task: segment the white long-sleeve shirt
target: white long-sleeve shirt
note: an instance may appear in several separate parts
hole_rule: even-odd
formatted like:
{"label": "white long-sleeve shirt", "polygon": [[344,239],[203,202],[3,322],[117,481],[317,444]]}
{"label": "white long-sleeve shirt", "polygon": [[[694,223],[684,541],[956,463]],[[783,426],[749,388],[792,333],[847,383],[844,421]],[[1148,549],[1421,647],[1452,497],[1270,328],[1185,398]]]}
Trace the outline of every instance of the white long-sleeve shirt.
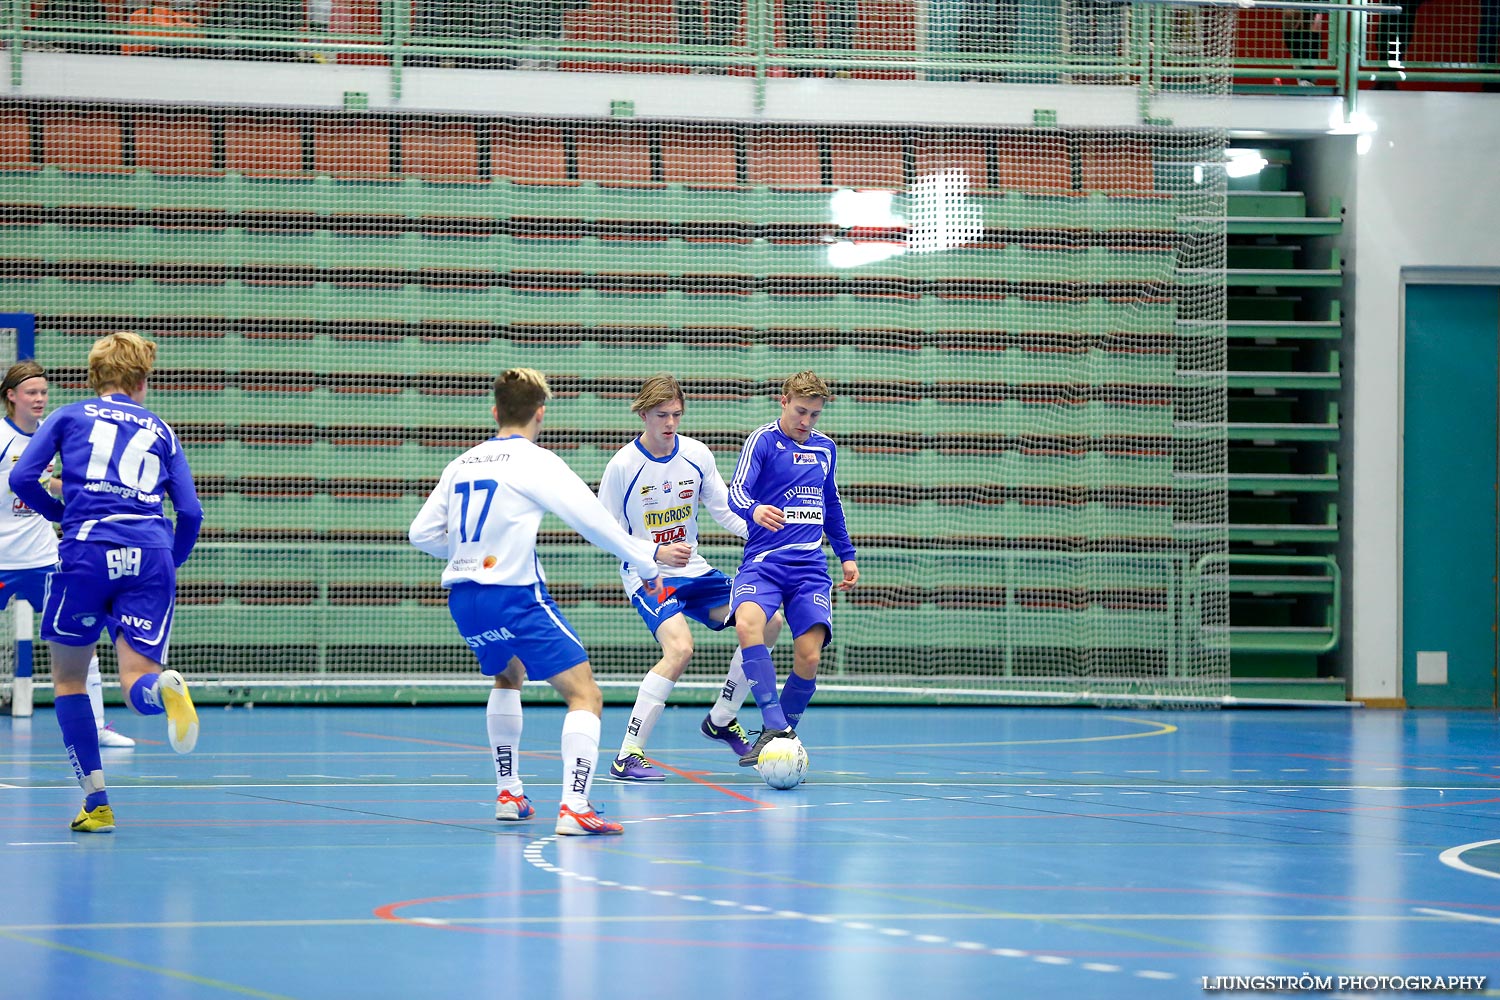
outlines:
{"label": "white long-sleeve shirt", "polygon": [[[707,446],[697,440],[677,434],[673,454],[661,459],[651,455],[642,445],[639,438],[619,450],[606,466],[599,487],[599,500],[624,530],[635,536],[658,545],[685,542],[694,548],[689,564],[681,568],[658,566],[659,572],[676,577],[699,577],[714,569],[697,551],[698,536],[697,517],[700,505],[707,509],[716,522],[742,539],[747,537],[747,523],[729,508],[727,488]],[[629,564],[621,564],[621,577],[627,594],[633,594],[642,586],[640,577]]]}
{"label": "white long-sleeve shirt", "polygon": [[[13,492],[9,484],[9,474],[34,436],[24,432],[8,417],[0,420],[0,569],[6,570],[51,567],[58,562],[59,544],[56,531],[46,517],[30,507]],[[50,464],[46,472],[50,479],[51,469]]]}
{"label": "white long-sleeve shirt", "polygon": [[543,514],[551,511],[593,544],[638,567],[650,579],[655,577],[655,544],[632,537],[621,530],[584,483],[561,458],[519,435],[482,442],[450,462],[409,529],[410,542],[425,553],[448,560],[440,581],[445,588],[466,580],[488,585],[523,586],[546,581],[536,554],[536,537]]}

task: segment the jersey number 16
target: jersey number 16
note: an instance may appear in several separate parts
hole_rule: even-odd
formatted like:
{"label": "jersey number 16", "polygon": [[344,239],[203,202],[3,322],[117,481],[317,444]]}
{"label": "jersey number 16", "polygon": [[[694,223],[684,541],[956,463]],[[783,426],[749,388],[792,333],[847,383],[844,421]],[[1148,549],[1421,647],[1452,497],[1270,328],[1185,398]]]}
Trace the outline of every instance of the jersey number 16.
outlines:
{"label": "jersey number 16", "polygon": [[119,429],[117,425],[101,420],[96,420],[89,436],[92,448],[86,472],[88,480],[111,480],[141,492],[149,492],[156,486],[160,476],[160,459],[150,450],[157,436],[149,429],[141,428],[130,438],[118,459],[113,462],[115,473],[113,478],[109,474]]}

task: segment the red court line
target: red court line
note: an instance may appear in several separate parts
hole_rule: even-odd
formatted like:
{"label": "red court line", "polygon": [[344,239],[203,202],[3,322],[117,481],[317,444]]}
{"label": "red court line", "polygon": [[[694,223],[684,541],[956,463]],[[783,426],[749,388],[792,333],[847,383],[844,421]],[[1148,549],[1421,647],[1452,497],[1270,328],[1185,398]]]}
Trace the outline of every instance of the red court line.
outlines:
{"label": "red court line", "polygon": [[707,771],[687,771],[675,768],[654,757],[651,760],[659,767],[701,786],[717,791],[736,799],[754,804],[759,809],[772,808],[767,806],[759,800],[728,788],[702,779],[701,775],[712,773]]}
{"label": "red court line", "polygon": [[484,745],[468,744],[419,738],[350,731],[341,731],[341,735],[367,739],[409,743],[479,751],[487,753],[490,749]]}

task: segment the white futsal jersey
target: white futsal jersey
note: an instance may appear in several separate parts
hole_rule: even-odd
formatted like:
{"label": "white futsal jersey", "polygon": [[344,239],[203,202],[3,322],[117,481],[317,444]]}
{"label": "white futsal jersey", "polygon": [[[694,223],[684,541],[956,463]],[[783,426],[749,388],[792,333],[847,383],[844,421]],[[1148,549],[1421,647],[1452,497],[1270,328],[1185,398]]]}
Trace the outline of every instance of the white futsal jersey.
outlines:
{"label": "white futsal jersey", "polygon": [[[32,435],[22,432],[10,418],[5,418],[0,424],[0,491],[0,570],[29,569],[55,566],[58,560],[59,545],[55,528],[47,519],[21,501],[12,491],[9,484],[10,472],[32,439]],[[49,464],[48,477],[52,474]]]}
{"label": "white futsal jersey", "polygon": [[[700,502],[719,524],[742,539],[748,537],[745,521],[729,509],[727,488],[706,445],[697,440],[677,434],[673,454],[661,460],[649,454],[638,438],[615,453],[604,471],[599,488],[599,500],[628,533],[658,545],[685,542],[694,548],[690,562],[683,568],[657,566],[663,574],[676,577],[700,577],[713,569],[697,550],[697,515]],[[641,586],[640,576],[628,565],[621,565],[621,575],[627,594],[634,594]]]}
{"label": "white futsal jersey", "polygon": [[520,435],[485,441],[451,461],[409,529],[411,544],[431,555],[448,560],[440,581],[445,588],[464,581],[503,586],[526,586],[546,581],[534,549],[542,515],[551,511],[591,543],[651,572],[656,546],[623,533],[581,479],[556,455]]}

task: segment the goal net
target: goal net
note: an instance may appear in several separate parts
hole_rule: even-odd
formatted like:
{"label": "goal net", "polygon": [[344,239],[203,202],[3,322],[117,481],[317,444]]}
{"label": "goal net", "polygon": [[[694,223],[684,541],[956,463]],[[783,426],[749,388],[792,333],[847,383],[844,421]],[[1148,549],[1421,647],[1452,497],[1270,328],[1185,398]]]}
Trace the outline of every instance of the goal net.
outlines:
{"label": "goal net", "polygon": [[[436,562],[408,546],[404,532],[446,462],[490,433],[490,381],[507,366],[543,370],[556,393],[540,440],[595,486],[609,457],[640,430],[628,404],[644,377],[671,371],[688,391],[683,433],[706,442],[727,478],[748,431],[774,418],[781,380],[810,368],[836,391],[819,425],[840,445],[839,486],[863,576],[858,588],[834,596],[834,635],[819,678],[821,699],[1208,704],[1227,694],[1223,135],[1211,106],[1227,81],[1228,15],[1077,1],[1057,10],[1026,9],[1000,52],[963,22],[873,2],[857,6],[857,40],[905,24],[889,69],[870,68],[880,50],[832,45],[822,7],[812,20],[823,49],[788,55],[779,80],[722,59],[716,72],[657,76],[655,95],[704,86],[753,86],[820,115],[588,117],[360,110],[332,114],[218,104],[0,102],[0,219],[6,223],[0,307],[37,314],[36,353],[52,372],[54,406],[83,396],[86,351],[99,334],[131,328],[161,344],[149,402],[182,436],[208,514],[201,544],[181,573],[172,658],[209,698],[418,699],[482,697],[472,657],[450,622]],[[618,584],[617,563],[548,518],[539,549],[551,591],[585,643],[608,691],[628,696],[659,654]],[[734,635],[695,630],[698,650],[684,683],[710,689],[723,677]],[[475,77],[616,75],[633,67],[579,60],[557,67],[478,66]],[[703,517],[704,555],[732,575],[740,545]],[[985,108],[1004,99],[1055,109],[986,126]],[[916,92],[929,120],[880,120]],[[451,72],[437,46],[407,79]],[[568,14],[567,38],[587,40],[581,15]]]}

